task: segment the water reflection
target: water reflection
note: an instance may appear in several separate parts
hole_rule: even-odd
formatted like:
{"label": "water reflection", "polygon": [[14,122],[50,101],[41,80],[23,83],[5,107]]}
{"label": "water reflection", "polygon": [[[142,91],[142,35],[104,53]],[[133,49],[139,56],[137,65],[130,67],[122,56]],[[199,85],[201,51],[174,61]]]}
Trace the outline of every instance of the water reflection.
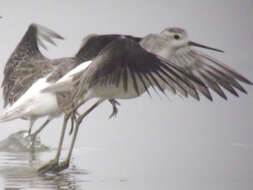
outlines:
{"label": "water reflection", "polygon": [[3,179],[3,186],[6,190],[13,189],[35,189],[33,188],[40,189],[55,189],[60,190],[65,189],[71,189],[76,190],[80,189],[80,185],[77,184],[85,181],[80,180],[80,176],[87,175],[87,172],[79,170],[73,165],[65,172],[58,174],[47,174],[39,175],[36,171],[36,167],[41,163],[38,158],[40,156],[33,153],[14,153],[2,152],[0,155],[1,162],[0,169],[0,175]]}
{"label": "water reflection", "polygon": [[[4,151],[6,152],[0,152],[0,179],[3,181],[0,181],[0,189],[11,190],[35,189],[52,190],[67,190],[65,189],[75,190],[82,189],[84,180],[82,180],[83,176],[87,175],[87,172],[81,170],[77,168],[72,163],[68,170],[59,174],[47,174],[39,175],[36,171],[37,167],[42,164],[40,157],[50,157],[55,153],[51,151],[35,152],[36,153],[17,151],[19,152],[9,151],[10,152]],[[7,142],[9,137],[2,142]],[[6,146],[10,147],[7,143]],[[3,143],[0,143],[1,146]],[[4,146],[1,147],[4,148]]]}
{"label": "water reflection", "polygon": [[[56,152],[56,149],[52,148],[46,148],[38,139],[35,153],[30,151],[30,140],[27,136],[26,132],[22,131],[19,131],[0,141],[0,190],[57,190],[100,189],[123,189],[131,185],[125,177],[120,176],[122,163],[111,162],[111,157],[104,157],[104,155],[112,155],[106,151],[108,150],[103,150],[95,148],[84,148],[77,147],[74,151],[74,156],[70,165],[70,168],[58,174],[49,174],[39,175],[36,170],[36,169],[50,159],[52,159]],[[62,151],[63,156],[67,154],[68,150],[67,148]],[[118,154],[124,152],[124,150],[121,151],[117,150]],[[89,168],[89,174],[87,170],[79,168]]]}

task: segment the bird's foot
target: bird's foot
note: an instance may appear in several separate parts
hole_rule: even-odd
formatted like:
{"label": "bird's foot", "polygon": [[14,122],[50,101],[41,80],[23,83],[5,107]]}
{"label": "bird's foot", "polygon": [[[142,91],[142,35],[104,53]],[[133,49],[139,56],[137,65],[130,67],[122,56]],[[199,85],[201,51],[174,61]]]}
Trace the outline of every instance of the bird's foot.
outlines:
{"label": "bird's foot", "polygon": [[66,160],[61,162],[55,167],[54,167],[52,171],[55,172],[60,172],[68,168],[69,167],[70,161],[68,160]]}
{"label": "bird's foot", "polygon": [[120,104],[117,100],[113,99],[109,99],[109,101],[112,105],[113,106],[113,110],[109,117],[111,120],[112,117],[116,117],[118,112],[118,110],[117,106],[121,105]]}
{"label": "bird's foot", "polygon": [[59,164],[58,160],[56,159],[54,159],[50,161],[38,168],[37,171],[40,173],[45,173],[50,171],[54,172],[55,170],[55,168],[57,168]]}
{"label": "bird's foot", "polygon": [[31,143],[30,150],[33,152],[35,152],[38,147],[36,146],[41,145],[40,138],[39,140],[38,133],[34,133],[30,135]]}

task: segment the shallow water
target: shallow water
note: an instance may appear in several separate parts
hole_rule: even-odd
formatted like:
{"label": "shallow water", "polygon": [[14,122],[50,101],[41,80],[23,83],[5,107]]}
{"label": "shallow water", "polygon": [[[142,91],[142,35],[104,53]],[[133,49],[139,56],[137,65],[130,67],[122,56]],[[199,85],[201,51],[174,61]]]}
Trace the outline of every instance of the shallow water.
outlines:
{"label": "shallow water", "polygon": [[[249,190],[253,189],[253,182],[252,153],[253,147],[249,142],[225,140],[221,138],[208,144],[204,139],[191,138],[191,143],[184,143],[178,140],[177,136],[165,134],[159,138],[155,138],[156,134],[151,134],[144,139],[130,140],[130,135],[126,138],[113,134],[108,138],[90,139],[84,134],[91,134],[92,130],[88,133],[80,133],[80,138],[74,151],[72,160],[69,168],[58,174],[52,174],[38,175],[35,169],[47,161],[52,159],[56,153],[56,149],[54,145],[47,150],[32,153],[26,150],[25,146],[18,145],[18,143],[25,144],[29,139],[18,138],[14,141],[8,141],[10,137],[23,133],[13,133],[2,141],[0,141],[0,147],[4,150],[5,147],[14,147],[14,149],[6,149],[5,151],[0,151],[0,189],[11,190],[81,190],[85,189],[92,190],[120,190],[138,190],[142,189],[149,190],[179,189],[182,190],[201,189],[210,190],[214,189],[219,190],[227,189],[232,190],[239,190],[237,189]],[[45,133],[46,136],[41,138],[43,142],[47,141],[49,145],[54,143],[48,141],[55,141],[55,136],[51,133]],[[116,130],[118,134],[127,135],[123,128],[112,128],[112,132]],[[63,147],[62,158],[66,155],[68,149]],[[192,133],[193,137],[203,135]],[[44,144],[37,144],[38,147]],[[209,137],[213,140],[213,135]],[[95,133],[98,138],[99,134]]]}
{"label": "shallow water", "polygon": [[34,189],[39,190],[64,190],[79,190],[88,188],[89,189],[100,189],[105,186],[112,187],[120,187],[123,182],[124,184],[127,180],[126,179],[114,178],[106,177],[108,178],[102,178],[90,173],[86,170],[77,167],[72,163],[70,167],[65,171],[58,174],[51,174],[51,173],[39,175],[36,171],[36,169],[40,164],[45,163],[40,161],[40,156],[45,157],[53,156],[52,152],[33,154],[35,153],[27,153],[23,152],[15,153],[5,152],[1,152],[0,155],[1,162],[0,167],[0,189],[13,190],[30,190]]}
{"label": "shallow water", "polygon": [[74,166],[69,169],[67,173],[64,173],[56,175],[38,175],[33,165],[36,162],[38,162],[38,159],[36,155],[28,153],[1,153],[0,156],[2,162],[0,169],[0,175],[4,183],[1,183],[5,189],[11,188],[20,189],[79,189],[77,184],[83,182],[77,177],[81,175],[85,175],[85,173],[81,173],[79,170],[78,172]]}
{"label": "shallow water", "polygon": [[44,156],[49,157],[53,151],[49,151],[49,149],[45,149],[45,145],[41,144],[39,140],[36,141],[35,152],[30,152],[29,148],[30,140],[25,131],[21,131],[11,134],[10,136],[0,142],[1,151],[0,154],[0,177],[2,181],[1,185],[2,185],[1,189],[52,189],[79,189],[77,184],[83,182],[79,176],[88,174],[86,172],[79,170],[72,164],[67,173],[55,174],[50,174],[40,175],[36,172],[36,168],[42,164],[39,158]]}
{"label": "shallow water", "polygon": [[[55,190],[53,189],[61,190],[65,189],[72,190],[76,190],[83,189],[88,186],[92,183],[99,186],[105,183],[121,183],[125,181],[124,179],[106,179],[102,178],[100,179],[92,174],[86,170],[79,168],[73,163],[71,165],[67,170],[57,174],[50,173],[44,174],[38,174],[36,169],[43,164],[48,160],[52,159],[56,152],[56,149],[46,149],[44,145],[37,139],[36,150],[37,151],[33,152],[29,151],[25,145],[30,144],[27,136],[24,131],[20,131],[12,134],[10,136],[0,142],[0,189],[13,190],[21,190],[25,189],[28,190],[33,189],[40,190]],[[67,150],[63,149],[63,154],[66,154]],[[74,157],[72,160],[76,159]]]}

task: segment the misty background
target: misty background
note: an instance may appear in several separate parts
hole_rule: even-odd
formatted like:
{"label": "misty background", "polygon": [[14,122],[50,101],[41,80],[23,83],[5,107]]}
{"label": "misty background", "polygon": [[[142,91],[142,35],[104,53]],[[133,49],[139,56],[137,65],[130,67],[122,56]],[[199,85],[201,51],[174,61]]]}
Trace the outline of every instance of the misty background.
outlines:
{"label": "misty background", "polygon": [[[111,112],[111,105],[106,102],[87,117],[80,129],[71,165],[90,172],[83,178],[90,181],[81,185],[87,189],[200,189],[214,189],[218,190],[231,189],[238,189],[249,190],[253,189],[253,114],[253,87],[244,85],[249,95],[240,94],[239,99],[227,93],[228,101],[222,99],[213,93],[214,101],[210,102],[202,96],[199,102],[191,98],[182,98],[175,96],[170,96],[169,100],[165,98],[159,98],[154,92],[152,98],[145,94],[135,99],[127,100],[121,100],[118,117],[114,119],[108,119]],[[41,1],[10,0],[1,2],[0,15],[4,18],[0,19],[0,70],[2,71],[9,57],[31,23],[38,23],[46,26],[62,35],[67,40],[57,41],[58,47],[47,46],[49,51],[42,50],[43,54],[51,58],[66,57],[74,55],[80,47],[82,38],[91,33],[104,34],[116,33],[143,36],[149,33],[157,33],[169,26],[181,27],[186,29],[191,40],[216,48],[224,50],[224,54],[198,49],[230,66],[253,81],[253,0],[240,1],[234,0],[193,1],[183,0],[137,1],[133,0],[123,1],[90,1],[45,0]],[[62,117],[50,123],[40,136],[43,143],[53,148],[57,148],[62,121]],[[28,128],[28,121],[16,120],[6,123],[0,123],[0,140],[17,131]],[[41,154],[41,160],[46,161],[54,157],[56,152],[52,151],[46,157]],[[6,183],[8,179],[0,176],[0,186]],[[40,125],[46,118],[35,123],[35,127]],[[4,74],[0,71],[0,82]],[[0,105],[4,105],[1,97],[0,99]],[[69,148],[67,143],[63,147]],[[70,142],[68,137],[65,142]]]}

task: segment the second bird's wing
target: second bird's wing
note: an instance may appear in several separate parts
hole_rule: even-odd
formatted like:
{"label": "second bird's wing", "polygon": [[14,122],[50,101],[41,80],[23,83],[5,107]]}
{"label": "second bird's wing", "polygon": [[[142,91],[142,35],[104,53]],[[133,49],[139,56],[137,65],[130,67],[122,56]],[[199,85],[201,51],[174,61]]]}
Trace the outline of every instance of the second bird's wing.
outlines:
{"label": "second bird's wing", "polygon": [[[2,84],[3,89],[4,105],[5,106],[9,104],[13,104],[19,97],[23,95],[26,90],[31,86],[34,81],[44,75],[43,70],[48,68],[45,62],[47,59],[41,53],[39,49],[39,45],[46,49],[46,47],[43,42],[43,40],[55,45],[54,39],[64,39],[59,35],[46,27],[36,24],[31,24],[16,48],[10,57],[5,66],[4,71],[4,78]],[[43,62],[43,64],[40,63]]]}
{"label": "second bird's wing", "polygon": [[[239,96],[236,90],[240,91],[244,93],[248,93],[246,91],[239,82],[242,82],[248,84],[253,84],[248,79],[232,69],[228,66],[213,58],[199,51],[193,49],[189,47],[185,48],[182,48],[178,50],[171,60],[172,62],[181,67],[188,73],[200,79],[204,83],[211,89],[224,99],[227,99],[224,89],[228,90],[231,93],[236,96]],[[206,95],[202,90],[202,89],[197,86],[195,86],[199,91]]]}

